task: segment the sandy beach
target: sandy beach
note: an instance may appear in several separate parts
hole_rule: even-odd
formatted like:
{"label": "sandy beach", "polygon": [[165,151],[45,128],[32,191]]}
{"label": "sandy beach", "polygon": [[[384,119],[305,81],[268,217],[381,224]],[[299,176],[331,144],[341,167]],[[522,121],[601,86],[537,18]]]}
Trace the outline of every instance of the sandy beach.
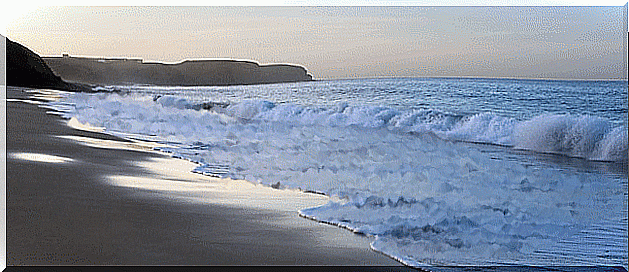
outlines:
{"label": "sandy beach", "polygon": [[[32,265],[321,265],[398,266],[396,270],[413,270],[369,248],[370,238],[354,234],[346,230],[300,218],[296,209],[327,201],[326,197],[293,191],[275,190],[240,181],[213,180],[207,177],[178,170],[193,167],[192,163],[157,153],[128,148],[130,142],[104,134],[74,129],[66,125],[67,120],[47,113],[45,109],[20,100],[29,100],[27,89],[7,87],[7,266]],[[181,183],[181,190],[174,193],[171,187]]]}

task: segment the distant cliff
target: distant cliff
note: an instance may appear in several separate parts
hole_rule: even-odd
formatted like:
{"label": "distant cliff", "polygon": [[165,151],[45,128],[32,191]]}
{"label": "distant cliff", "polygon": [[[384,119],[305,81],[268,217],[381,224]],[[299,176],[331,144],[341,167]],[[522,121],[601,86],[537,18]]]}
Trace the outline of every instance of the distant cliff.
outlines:
{"label": "distant cliff", "polygon": [[140,59],[110,58],[95,58],[73,57],[65,55],[61,57],[44,57],[43,59],[51,68],[57,74],[66,80],[90,84],[111,85],[145,84],[170,86],[177,85],[183,86],[212,85],[237,85],[271,83],[309,81],[313,79],[304,67],[284,64],[263,65],[250,61],[226,60],[189,60],[174,64],[144,62]]}
{"label": "distant cliff", "polygon": [[61,90],[78,91],[91,91],[91,87],[80,84],[68,83],[55,74],[37,54],[25,47],[2,36],[0,36],[1,39],[6,39],[6,81],[8,86],[16,86],[38,88],[48,88]]}

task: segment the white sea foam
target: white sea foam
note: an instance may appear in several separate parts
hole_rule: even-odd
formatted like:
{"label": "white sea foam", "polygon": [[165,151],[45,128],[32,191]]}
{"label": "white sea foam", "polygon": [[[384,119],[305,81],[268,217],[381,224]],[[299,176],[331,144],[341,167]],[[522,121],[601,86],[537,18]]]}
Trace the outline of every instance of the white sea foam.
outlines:
{"label": "white sea foam", "polygon": [[540,152],[557,153],[571,156],[597,160],[616,161],[627,161],[627,128],[618,127],[613,128],[611,123],[604,119],[590,116],[552,115],[543,115],[520,123],[516,126],[515,130],[513,142],[516,147]]}
{"label": "white sea foam", "polygon": [[[594,160],[627,161],[627,129],[604,119],[585,115],[544,115],[522,121],[489,113],[461,116],[436,110],[403,110],[381,106],[353,105],[343,102],[327,107],[308,107],[287,103],[276,103],[260,100],[246,100],[221,106],[191,102],[175,95],[101,94],[70,94],[64,102],[75,106],[63,108],[66,116],[115,132],[149,135],[175,146],[161,150],[201,163],[196,172],[222,177],[241,179],[281,188],[296,188],[339,196],[345,201],[302,210],[301,215],[376,236],[373,247],[410,264],[560,264],[575,265],[606,264],[627,266],[627,226],[621,222],[627,206],[626,178],[623,183],[600,174],[530,166],[506,160],[493,159],[478,148],[472,148],[456,141],[491,143],[539,152],[554,153]],[[569,244],[601,224],[610,237],[619,237],[620,243],[594,243],[588,249]],[[575,254],[564,255],[549,254],[551,248],[570,250]]]}
{"label": "white sea foam", "polygon": [[[244,101],[235,105],[231,105],[223,112],[232,117],[253,120],[270,121],[294,125],[313,125],[337,127],[355,126],[369,128],[387,127],[392,130],[420,133],[431,132],[447,140],[452,140],[503,145],[544,153],[553,153],[592,160],[615,161],[627,161],[627,138],[626,127],[614,127],[613,123],[601,118],[584,115],[575,116],[569,115],[541,115],[525,121],[519,121],[513,118],[497,116],[491,113],[483,113],[461,117],[450,115],[432,110],[412,110],[404,112],[389,108],[368,106],[356,107],[342,103],[332,108],[307,108],[290,104],[276,104],[266,101]],[[162,105],[171,107],[191,109],[200,107],[181,99],[163,97],[158,100],[167,100]]]}

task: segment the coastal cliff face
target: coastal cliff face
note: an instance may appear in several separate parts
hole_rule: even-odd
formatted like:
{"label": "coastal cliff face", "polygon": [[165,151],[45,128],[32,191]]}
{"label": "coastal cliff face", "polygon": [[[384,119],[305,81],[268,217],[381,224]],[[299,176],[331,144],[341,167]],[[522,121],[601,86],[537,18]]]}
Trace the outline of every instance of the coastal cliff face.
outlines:
{"label": "coastal cliff face", "polygon": [[143,84],[172,86],[227,85],[237,85],[271,83],[309,81],[313,79],[304,67],[293,65],[276,64],[272,65],[262,65],[249,61],[227,60],[190,60],[174,64],[155,63],[145,62],[139,59],[116,59],[72,57],[65,55],[61,57],[44,57],[43,59],[51,68],[57,74],[66,80],[90,84],[109,85],[120,85]]}
{"label": "coastal cliff face", "polygon": [[92,90],[87,86],[65,82],[61,77],[57,76],[37,54],[25,47],[2,36],[1,38],[6,40],[6,81],[8,86],[14,86],[40,88],[48,88],[73,91],[87,91]]}

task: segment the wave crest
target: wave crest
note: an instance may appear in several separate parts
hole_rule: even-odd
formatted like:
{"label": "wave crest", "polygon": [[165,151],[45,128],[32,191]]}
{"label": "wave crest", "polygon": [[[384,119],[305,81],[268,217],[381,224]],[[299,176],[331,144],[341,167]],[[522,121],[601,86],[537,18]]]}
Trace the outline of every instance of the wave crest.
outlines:
{"label": "wave crest", "polygon": [[164,107],[183,109],[210,109],[237,119],[284,123],[288,125],[304,126],[308,125],[338,127],[355,126],[369,128],[385,128],[407,133],[432,133],[445,140],[492,144],[506,146],[543,153],[549,153],[600,161],[627,161],[627,129],[623,126],[616,126],[607,119],[585,115],[570,115],[546,114],[534,117],[528,120],[520,121],[514,118],[500,116],[487,112],[464,116],[429,109],[415,110],[401,110],[379,106],[354,106],[343,103],[327,108],[306,107],[289,103],[279,104],[262,100],[247,100],[232,104],[221,104],[220,108],[206,106],[218,104],[210,102],[199,104],[191,103],[185,99],[168,96],[159,97],[156,101]]}
{"label": "wave crest", "polygon": [[627,161],[627,133],[626,128],[618,127],[614,128],[612,123],[602,118],[584,115],[542,115],[523,122],[519,122],[515,127],[513,136],[514,140],[514,146],[517,148],[547,153],[553,153],[592,160],[611,161]]}

